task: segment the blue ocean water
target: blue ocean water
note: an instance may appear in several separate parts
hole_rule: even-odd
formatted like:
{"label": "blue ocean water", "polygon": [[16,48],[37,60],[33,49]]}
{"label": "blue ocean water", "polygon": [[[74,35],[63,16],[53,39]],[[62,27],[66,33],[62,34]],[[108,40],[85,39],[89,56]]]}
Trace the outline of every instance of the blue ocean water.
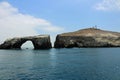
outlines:
{"label": "blue ocean water", "polygon": [[120,48],[82,48],[58,49],[53,49],[55,48],[48,50],[33,50],[29,49],[17,50],[0,50],[0,80],[120,80]]}

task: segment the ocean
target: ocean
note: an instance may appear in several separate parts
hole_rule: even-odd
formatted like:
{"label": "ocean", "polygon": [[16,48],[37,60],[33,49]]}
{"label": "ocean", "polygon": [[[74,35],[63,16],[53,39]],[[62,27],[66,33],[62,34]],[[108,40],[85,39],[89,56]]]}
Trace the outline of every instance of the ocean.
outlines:
{"label": "ocean", "polygon": [[0,50],[0,80],[120,80],[120,48],[71,48],[65,49],[67,48],[60,49],[56,49],[52,48],[54,49],[44,50],[34,50],[30,49],[14,50]]}

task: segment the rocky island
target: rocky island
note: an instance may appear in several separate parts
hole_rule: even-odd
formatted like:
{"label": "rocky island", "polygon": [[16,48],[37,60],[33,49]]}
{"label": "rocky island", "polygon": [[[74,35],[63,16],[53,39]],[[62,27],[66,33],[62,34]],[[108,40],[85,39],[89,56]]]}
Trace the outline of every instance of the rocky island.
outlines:
{"label": "rocky island", "polygon": [[102,30],[95,28],[86,28],[88,29],[84,29],[73,32],[66,33],[60,34],[57,35],[55,43],[54,42],[54,47],[57,48],[69,48],[76,47],[80,47],[84,48],[83,47],[87,48],[91,47],[89,48],[96,47],[120,47],[120,34],[119,32],[115,32]]}
{"label": "rocky island", "polygon": [[34,49],[48,49],[52,48],[51,41],[50,40],[50,36],[48,35],[39,35],[37,36],[32,36],[24,37],[20,37],[9,39],[5,41],[4,42],[4,43],[0,45],[0,49],[21,49],[22,44],[26,42],[27,41],[31,41],[33,43]]}

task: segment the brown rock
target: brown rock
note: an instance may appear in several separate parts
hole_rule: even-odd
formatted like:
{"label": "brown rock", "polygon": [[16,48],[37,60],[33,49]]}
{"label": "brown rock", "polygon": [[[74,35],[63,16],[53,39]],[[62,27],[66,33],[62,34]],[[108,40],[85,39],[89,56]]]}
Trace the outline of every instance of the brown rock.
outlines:
{"label": "brown rock", "polygon": [[65,48],[80,47],[120,47],[120,33],[116,32],[102,30],[94,28],[86,28],[88,29],[83,29],[78,31],[66,33],[61,34],[57,35],[56,40],[54,46],[56,48]]}

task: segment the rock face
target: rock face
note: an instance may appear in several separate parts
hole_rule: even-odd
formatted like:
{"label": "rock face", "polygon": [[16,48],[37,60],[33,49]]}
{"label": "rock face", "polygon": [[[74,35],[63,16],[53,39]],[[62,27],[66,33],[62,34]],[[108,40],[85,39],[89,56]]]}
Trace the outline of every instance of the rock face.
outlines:
{"label": "rock face", "polygon": [[52,48],[52,46],[50,40],[50,36],[48,35],[37,35],[39,36],[34,36],[24,37],[14,38],[6,40],[4,43],[0,45],[0,49],[21,49],[21,45],[27,41],[32,41],[34,48],[35,49],[47,49]]}
{"label": "rock face", "polygon": [[83,29],[78,31],[67,33],[65,33],[57,35],[56,40],[54,46],[56,48],[65,48],[80,47],[92,47],[90,48],[95,47],[120,47],[120,33],[116,32],[102,30],[94,28],[86,28],[88,29]]}

